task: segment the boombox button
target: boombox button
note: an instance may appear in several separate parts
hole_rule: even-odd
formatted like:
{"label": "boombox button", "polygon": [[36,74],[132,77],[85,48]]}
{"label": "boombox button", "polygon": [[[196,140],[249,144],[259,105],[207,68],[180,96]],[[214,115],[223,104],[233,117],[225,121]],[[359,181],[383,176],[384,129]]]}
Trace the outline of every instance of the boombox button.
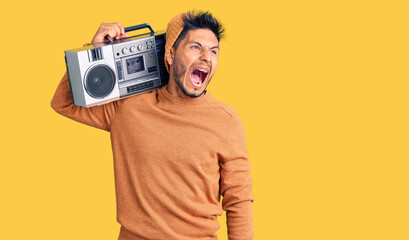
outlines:
{"label": "boombox button", "polygon": [[127,48],[123,48],[122,51],[123,54],[127,54],[128,53],[128,49]]}
{"label": "boombox button", "polygon": [[139,44],[137,48],[139,49],[137,50],[142,50],[143,49],[143,45],[141,44],[140,45]]}
{"label": "boombox button", "polygon": [[136,50],[135,46],[131,46],[130,49],[130,50],[132,53],[136,51]]}

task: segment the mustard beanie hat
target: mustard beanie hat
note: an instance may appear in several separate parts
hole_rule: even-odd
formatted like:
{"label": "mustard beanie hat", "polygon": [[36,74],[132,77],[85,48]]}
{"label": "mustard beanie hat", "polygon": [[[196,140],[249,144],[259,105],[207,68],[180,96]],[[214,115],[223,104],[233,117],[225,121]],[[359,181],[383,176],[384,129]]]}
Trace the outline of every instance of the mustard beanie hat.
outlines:
{"label": "mustard beanie hat", "polygon": [[183,18],[188,15],[186,13],[182,13],[178,15],[171,19],[167,26],[166,35],[165,54],[164,58],[166,67],[169,73],[169,67],[166,57],[167,59],[168,53],[169,55],[170,50],[174,44],[174,43],[182,31],[184,27],[184,23]]}

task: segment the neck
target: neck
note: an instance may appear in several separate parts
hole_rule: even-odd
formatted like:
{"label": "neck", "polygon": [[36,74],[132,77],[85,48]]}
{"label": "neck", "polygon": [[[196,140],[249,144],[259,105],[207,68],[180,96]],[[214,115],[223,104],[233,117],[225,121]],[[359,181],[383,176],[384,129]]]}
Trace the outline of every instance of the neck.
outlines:
{"label": "neck", "polygon": [[170,77],[169,80],[169,81],[166,87],[167,90],[171,95],[183,98],[190,98],[190,97],[185,95],[181,90],[173,78],[174,77]]}

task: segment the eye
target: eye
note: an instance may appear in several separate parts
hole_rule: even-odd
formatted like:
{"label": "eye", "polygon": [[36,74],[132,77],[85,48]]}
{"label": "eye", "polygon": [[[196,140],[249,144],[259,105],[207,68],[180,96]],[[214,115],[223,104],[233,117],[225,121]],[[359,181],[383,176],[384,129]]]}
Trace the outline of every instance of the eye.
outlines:
{"label": "eye", "polygon": [[217,52],[214,50],[213,50],[210,52],[214,55],[217,55]]}
{"label": "eye", "polygon": [[194,45],[193,44],[192,49],[200,50],[200,47],[196,45]]}

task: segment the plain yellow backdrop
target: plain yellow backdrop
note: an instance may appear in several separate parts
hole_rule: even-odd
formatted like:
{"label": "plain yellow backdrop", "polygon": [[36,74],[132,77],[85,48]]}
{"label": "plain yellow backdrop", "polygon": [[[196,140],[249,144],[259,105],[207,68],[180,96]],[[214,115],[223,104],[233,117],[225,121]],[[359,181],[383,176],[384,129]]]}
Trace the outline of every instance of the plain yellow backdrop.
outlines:
{"label": "plain yellow backdrop", "polygon": [[[409,163],[408,92],[409,70],[408,1],[212,1],[50,1],[8,1],[1,4],[1,84],[0,239],[56,239],[60,240],[87,239],[110,240],[117,238],[119,230],[116,214],[113,167],[109,133],[74,122],[53,112],[48,104],[65,70],[64,51],[90,42],[100,23],[117,21],[127,26],[148,22],[156,30],[165,29],[167,22],[176,14],[191,9],[210,10],[226,26],[226,39],[222,41],[218,69],[208,88],[216,98],[234,107],[241,117],[245,128],[254,185],[255,237],[259,240],[325,240],[366,239],[409,240]],[[219,218],[221,227],[217,234],[220,240],[227,240],[225,216]]]}

